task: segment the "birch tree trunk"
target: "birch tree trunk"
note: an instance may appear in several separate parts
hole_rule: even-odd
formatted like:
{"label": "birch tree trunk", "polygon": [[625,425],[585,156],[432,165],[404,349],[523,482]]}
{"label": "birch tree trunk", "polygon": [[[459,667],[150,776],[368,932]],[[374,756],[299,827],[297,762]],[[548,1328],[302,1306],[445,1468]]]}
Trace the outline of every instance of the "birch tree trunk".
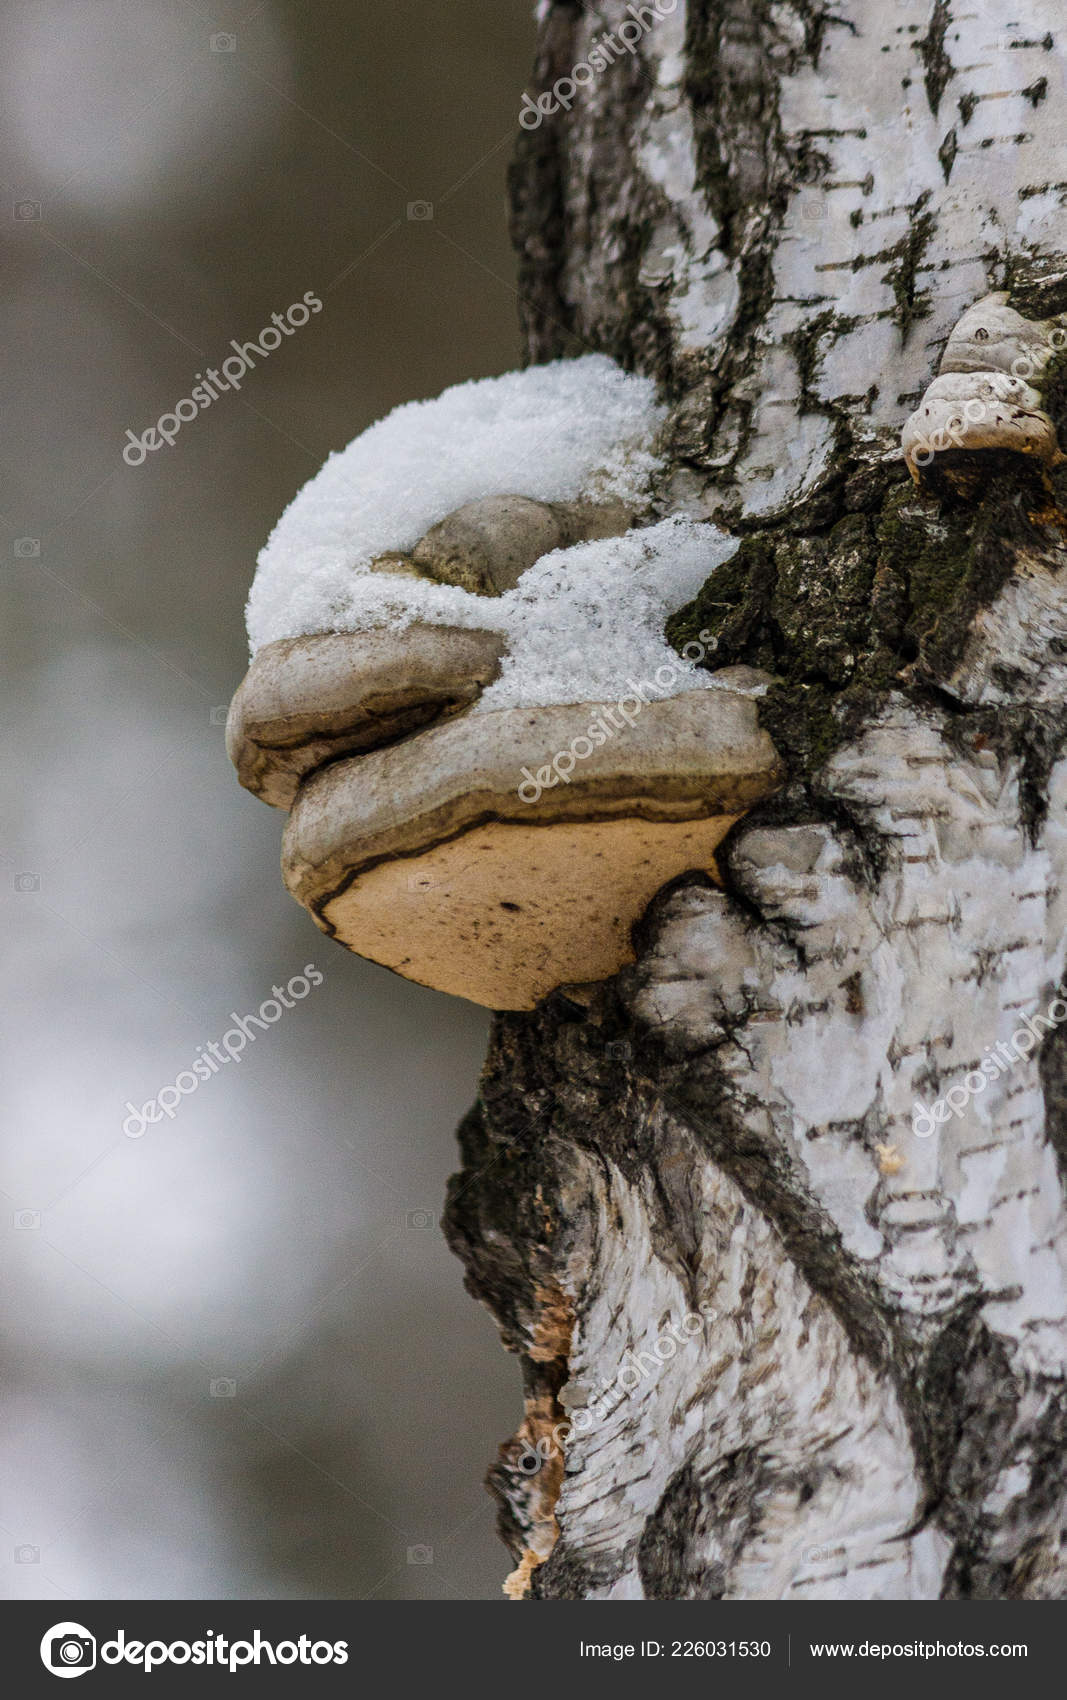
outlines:
{"label": "birch tree trunk", "polygon": [[[525,1371],[526,1415],[490,1475],[516,1569],[509,1591],[547,1598],[1063,1598],[1067,1593],[1065,1230],[1067,1004],[1052,1004],[1065,972],[1067,892],[1067,477],[1004,454],[973,455],[974,477],[918,491],[900,458],[900,433],[963,310],[994,289],[1035,320],[1067,312],[1066,34],[1061,0],[835,0],[678,0],[673,9],[543,2],[533,100],[586,63],[573,103],[523,134],[511,184],[529,358],[594,347],[658,379],[671,403],[671,474],[661,508],[714,518],[744,541],[669,631],[678,644],[704,625],[718,636],[714,664],[755,664],[776,676],[761,714],[791,770],[784,789],[737,824],[712,878],[689,875],[659,895],[638,931],[636,964],[602,987],[557,993],[535,1013],[497,1017],[479,1102],[461,1130],[464,1170],[451,1184],[449,1238]],[[633,16],[641,38],[598,71],[594,44]],[[1055,367],[1044,398],[1066,442],[1067,383]],[[915,1108],[952,1103],[929,1134]]]}

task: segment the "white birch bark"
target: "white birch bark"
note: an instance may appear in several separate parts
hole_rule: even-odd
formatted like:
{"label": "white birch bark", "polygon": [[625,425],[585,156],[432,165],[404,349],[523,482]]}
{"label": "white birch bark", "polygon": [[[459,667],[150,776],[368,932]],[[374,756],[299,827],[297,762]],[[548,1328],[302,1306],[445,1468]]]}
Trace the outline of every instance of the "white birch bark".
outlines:
{"label": "white birch bark", "polygon": [[[696,875],[660,894],[642,930],[636,966],[598,990],[499,1021],[450,1206],[450,1238],[525,1369],[527,1417],[492,1472],[520,1594],[591,1598],[1061,1598],[1067,1595],[1067,1039],[1050,1005],[1067,970],[1066,484],[991,456],[971,499],[911,490],[898,440],[963,309],[996,288],[1031,318],[1067,312],[1067,142],[1062,127],[1067,29],[1059,4],[997,0],[682,1],[558,114],[524,137],[512,185],[531,356],[593,345],[660,379],[671,400],[674,473],[662,501],[744,531],[749,582],[727,586],[721,659],[764,665],[786,681],[771,731],[786,741],[816,699],[830,737],[796,739],[791,784],[734,829],[718,887]],[[609,0],[598,6],[544,5],[534,95],[550,88],[630,14]],[[952,1092],[957,1111],[918,1138],[914,1113]],[[562,1455],[546,1436],[582,1410]],[[1045,397],[1064,441],[1060,378]]]}

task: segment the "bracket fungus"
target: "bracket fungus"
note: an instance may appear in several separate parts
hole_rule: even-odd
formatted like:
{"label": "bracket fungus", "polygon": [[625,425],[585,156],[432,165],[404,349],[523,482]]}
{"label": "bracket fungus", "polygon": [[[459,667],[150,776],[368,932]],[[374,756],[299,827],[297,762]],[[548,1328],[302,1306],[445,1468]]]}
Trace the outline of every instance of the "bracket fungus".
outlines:
{"label": "bracket fungus", "polygon": [[481,630],[457,630],[415,622],[401,635],[387,631],[321,633],[279,640],[261,649],[232,702],[227,722],[227,749],[244,787],[275,807],[291,808],[303,777],[338,757],[389,744],[429,722],[467,708],[498,673],[505,642],[500,634]]}
{"label": "bracket fungus", "polygon": [[[633,958],[630,930],[660,886],[691,869],[715,874],[715,849],[735,820],[782,781],[781,763],[757,716],[762,679],[699,669],[707,650],[679,656],[665,643],[664,621],[738,545],[715,527],[678,518],[649,524],[659,411],[651,385],[596,355],[448,390],[437,402],[403,407],[332,459],[295,500],[264,550],[248,607],[254,659],[229,711],[227,746],[244,786],[289,813],[281,862],[287,887],[331,937],[409,978],[498,1009],[529,1008],[558,986],[602,980]],[[412,478],[398,499],[396,476]]]}
{"label": "bracket fungus", "polygon": [[629,931],[659,887],[688,869],[715,870],[714,851],[733,822],[772,788],[780,777],[770,740],[758,727],[754,700],[724,689],[649,703],[619,745],[606,742],[583,763],[580,781],[523,799],[516,790],[516,774],[543,764],[546,747],[564,749],[585,736],[595,708],[575,704],[463,716],[378,752],[329,765],[304,784],[284,835],[283,872],[288,887],[332,936],[406,976],[494,1008],[528,1008],[559,985],[604,979],[633,958]]}
{"label": "bracket fungus", "polygon": [[[1067,344],[1067,332],[1055,321],[1031,321],[1009,306],[1006,291],[988,295],[968,309],[950,335],[936,377],[903,428],[902,445],[911,476],[918,485],[937,457],[1002,450],[1030,457],[1047,467],[1062,461],[1054,420],[1042,409],[1042,388],[1050,362]],[[944,462],[951,478],[951,462]]]}

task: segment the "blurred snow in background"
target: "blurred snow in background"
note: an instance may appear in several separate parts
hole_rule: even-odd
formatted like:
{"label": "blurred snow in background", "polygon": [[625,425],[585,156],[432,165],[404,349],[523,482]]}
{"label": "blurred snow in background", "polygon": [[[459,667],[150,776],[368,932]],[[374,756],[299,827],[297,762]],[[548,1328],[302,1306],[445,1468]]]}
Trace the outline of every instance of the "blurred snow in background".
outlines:
{"label": "blurred snow in background", "polygon": [[209,30],[206,11],[170,0],[9,0],[0,21],[0,103],[5,115],[7,170],[33,182],[35,190],[103,212],[138,211],[149,217],[168,199],[185,194],[198,198],[205,157],[211,157],[215,184],[223,172],[235,178],[269,145],[273,122],[272,102],[261,98],[262,79],[292,98],[296,80],[281,15],[289,8],[262,7],[254,19],[255,80],[234,74],[233,57],[245,48],[244,32]]}
{"label": "blurred snow in background", "polygon": [[[331,451],[400,401],[517,364],[516,307],[502,205],[503,173],[532,46],[528,0],[398,0],[385,12],[344,2],[195,5],[179,0],[15,0],[0,24],[0,142],[5,156],[0,297],[7,349],[0,572],[4,760],[0,836],[0,900],[8,966],[0,1042],[3,1463],[0,1467],[0,1570],[5,1594],[28,1597],[496,1597],[507,1563],[480,1478],[520,1411],[519,1381],[435,1225],[455,1153],[453,1127],[472,1097],[485,1040],[483,1012],[405,983],[328,943],[286,896],[276,867],[282,819],[241,792],[225,757],[221,713],[246,663],[242,608],[256,553],[285,503]],[[194,374],[312,288],[325,311],[142,468],[125,466],[121,446],[188,391]],[[139,1141],[121,1133],[127,1099],[140,1104],[310,961],[325,981]]]}

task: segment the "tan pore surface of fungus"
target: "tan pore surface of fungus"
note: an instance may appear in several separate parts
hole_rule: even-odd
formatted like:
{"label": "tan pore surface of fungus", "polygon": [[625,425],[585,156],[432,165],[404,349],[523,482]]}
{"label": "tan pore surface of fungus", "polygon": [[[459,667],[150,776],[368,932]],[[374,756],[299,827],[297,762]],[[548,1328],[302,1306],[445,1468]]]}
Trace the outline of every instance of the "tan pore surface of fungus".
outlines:
{"label": "tan pore surface of fungus", "polygon": [[714,872],[714,849],[735,820],[782,778],[773,745],[758,725],[755,701],[722,689],[649,703],[627,733],[595,750],[570,779],[525,802],[518,793],[524,769],[537,769],[585,729],[591,711],[586,705],[513,709],[455,719],[391,748],[329,765],[302,786],[285,833],[282,870],[288,887],[324,929],[354,950],[413,979],[498,1009],[528,1008],[561,983],[601,980],[633,958],[629,931],[660,886],[689,868]]}
{"label": "tan pore surface of fungus", "polygon": [[1008,305],[1008,294],[1001,292],[984,297],[963,315],[948,340],[938,374],[903,428],[902,445],[909,470],[917,485],[936,456],[951,450],[968,452],[1005,450],[1029,456],[1052,466],[1062,459],[1054,423],[1041,406],[1041,387],[1052,356],[1067,343],[1067,335],[1055,321],[1029,321]]}

